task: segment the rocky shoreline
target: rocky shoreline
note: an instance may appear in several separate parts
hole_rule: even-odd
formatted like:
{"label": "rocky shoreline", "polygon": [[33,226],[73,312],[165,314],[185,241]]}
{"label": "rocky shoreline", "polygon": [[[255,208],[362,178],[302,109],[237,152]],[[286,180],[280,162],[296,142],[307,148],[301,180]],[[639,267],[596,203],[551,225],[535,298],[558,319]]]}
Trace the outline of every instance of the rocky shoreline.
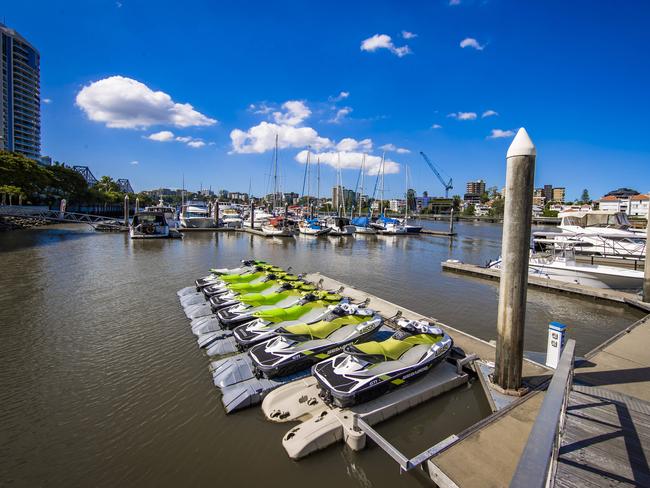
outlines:
{"label": "rocky shoreline", "polygon": [[22,229],[26,229],[43,226],[50,225],[53,223],[43,219],[26,218],[18,217],[0,217],[0,232],[5,231],[18,230]]}

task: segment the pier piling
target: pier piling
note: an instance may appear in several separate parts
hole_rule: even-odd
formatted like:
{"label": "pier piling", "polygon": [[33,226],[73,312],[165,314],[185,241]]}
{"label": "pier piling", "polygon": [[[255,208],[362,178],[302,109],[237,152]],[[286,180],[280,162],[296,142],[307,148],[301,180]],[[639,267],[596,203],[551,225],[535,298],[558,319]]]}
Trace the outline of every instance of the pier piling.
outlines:
{"label": "pier piling", "polygon": [[220,228],[219,219],[220,203],[218,199],[214,202],[214,218],[215,226]]}
{"label": "pier piling", "polygon": [[135,205],[134,213],[137,213],[139,208],[139,198],[137,197],[136,196]]}
{"label": "pier piling", "polygon": [[645,260],[643,266],[643,302],[650,302],[650,266],[647,265],[648,261],[648,242],[650,239],[650,212],[648,215],[648,220],[646,221],[645,230],[646,239],[645,244]]}
{"label": "pier piling", "polygon": [[450,236],[453,236],[454,228],[454,220],[453,222],[454,216],[454,210],[452,207],[450,214],[449,233]]}
{"label": "pier piling", "polygon": [[124,224],[127,228],[129,225],[129,198],[128,194],[126,194],[124,200]]}
{"label": "pier piling", "polygon": [[255,205],[253,201],[251,199],[250,208],[250,217],[251,229],[254,229],[254,217]]}
{"label": "pier piling", "polygon": [[522,374],[524,327],[525,323],[530,239],[531,235],[532,203],[536,149],[523,126],[518,132],[507,151],[506,195],[502,243],[502,262],[498,309],[496,358],[494,377],[494,383],[508,393],[516,394],[520,391]]}

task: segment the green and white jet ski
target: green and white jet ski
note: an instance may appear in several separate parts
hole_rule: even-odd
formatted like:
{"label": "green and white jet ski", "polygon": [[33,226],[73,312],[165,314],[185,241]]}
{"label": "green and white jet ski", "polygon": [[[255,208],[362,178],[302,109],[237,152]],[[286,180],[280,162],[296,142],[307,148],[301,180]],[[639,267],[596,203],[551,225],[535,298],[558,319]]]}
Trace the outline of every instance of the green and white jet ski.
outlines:
{"label": "green and white jet ski", "polygon": [[286,376],[309,367],[340,352],[344,346],[359,341],[367,340],[377,332],[383,323],[382,317],[369,309],[350,304],[340,304],[332,309],[322,320],[311,324],[303,322],[298,324],[281,326],[248,340],[238,337],[239,330],[245,331],[245,325],[235,329],[235,337],[239,344],[245,346],[269,334],[275,334],[275,338],[253,346],[249,352],[256,375],[271,378]]}
{"label": "green and white jet ski", "polygon": [[[214,312],[221,309],[240,303],[253,304],[258,298],[268,298],[284,291],[291,290],[302,292],[316,291],[316,286],[305,282],[301,281],[298,276],[282,274],[278,276],[271,274],[268,280],[245,288],[235,286],[229,287],[225,294],[223,293],[209,297],[211,307]],[[237,291],[243,288],[243,292]]]}
{"label": "green and white jet ski", "polygon": [[316,290],[318,291],[294,293],[282,292],[279,300],[274,297],[261,297],[249,305],[244,303],[219,310],[216,315],[223,327],[231,329],[240,324],[256,319],[261,319],[273,322],[279,322],[287,320],[296,320],[311,307],[310,302],[320,301],[332,304],[340,302],[343,298],[340,294],[328,291]]}
{"label": "green and white jet ski", "polygon": [[241,283],[246,283],[251,281],[260,276],[259,273],[268,272],[283,272],[281,268],[267,264],[252,264],[254,265],[238,268],[237,268],[236,272],[227,274],[218,274],[212,273],[209,275],[195,280],[196,291],[200,291],[207,286],[218,285],[224,287],[228,284]]}
{"label": "green and white jet ski", "polygon": [[408,383],[423,375],[446,358],[452,349],[453,341],[443,330],[425,321],[399,320],[400,329],[389,338],[380,342],[375,341],[345,346],[342,353],[315,365],[312,372],[318,382],[321,396],[325,402],[340,407],[348,407],[371,400],[393,389]]}
{"label": "green and white jet ski", "polygon": [[295,275],[285,272],[273,272],[265,271],[265,276],[261,279],[255,279],[249,282],[237,283],[226,283],[224,287],[222,282],[207,286],[201,290],[206,299],[217,296],[230,295],[234,296],[247,293],[253,293],[265,291],[274,284],[272,280],[282,281],[283,282],[296,281],[300,280],[300,276]]}

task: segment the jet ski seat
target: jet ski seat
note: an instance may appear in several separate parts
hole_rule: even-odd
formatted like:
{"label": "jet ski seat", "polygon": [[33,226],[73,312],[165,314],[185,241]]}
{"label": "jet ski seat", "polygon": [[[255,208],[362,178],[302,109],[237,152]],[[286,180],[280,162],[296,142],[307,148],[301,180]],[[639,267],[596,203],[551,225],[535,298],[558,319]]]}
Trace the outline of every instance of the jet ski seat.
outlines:
{"label": "jet ski seat", "polygon": [[311,324],[303,323],[285,327],[286,331],[299,336],[305,336],[306,340],[313,339],[324,339],[347,325],[356,325],[370,319],[366,316],[359,316],[351,315],[349,316],[340,317],[330,321],[321,321]]}

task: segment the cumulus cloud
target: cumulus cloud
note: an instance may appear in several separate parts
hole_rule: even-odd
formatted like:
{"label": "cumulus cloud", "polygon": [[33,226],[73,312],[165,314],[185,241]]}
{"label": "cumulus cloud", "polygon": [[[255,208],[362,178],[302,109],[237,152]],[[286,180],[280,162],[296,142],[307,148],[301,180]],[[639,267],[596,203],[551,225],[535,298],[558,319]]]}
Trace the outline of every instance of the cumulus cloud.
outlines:
{"label": "cumulus cloud", "polygon": [[153,133],[145,137],[148,139],[160,142],[165,142],[174,140],[174,136],[173,132],[165,130],[155,133]]}
{"label": "cumulus cloud", "polygon": [[210,126],[216,124],[217,120],[210,118],[194,109],[191,104],[174,102],[169,95],[161,91],[154,91],[143,83],[123,76],[112,76],[91,83],[80,90],[76,97],[76,105],[83,110],[90,120],[103,123],[110,128],[125,128],[130,129],[147,128],[154,125],[169,125],[177,127]]}
{"label": "cumulus cloud", "polygon": [[360,48],[363,51],[373,52],[379,49],[386,49],[399,57],[402,57],[412,52],[408,46],[406,45],[399,47],[395,46],[390,36],[385,34],[376,34],[362,41]]}
{"label": "cumulus cloud", "polygon": [[493,116],[497,116],[499,115],[498,112],[497,112],[493,110],[487,110],[483,112],[482,117],[483,118],[485,118]]}
{"label": "cumulus cloud", "polygon": [[345,91],[341,91],[337,96],[333,97],[329,97],[329,101],[336,102],[346,99],[349,97],[350,93]]}
{"label": "cumulus cloud", "polygon": [[489,139],[506,138],[511,137],[515,135],[515,132],[511,130],[492,129],[490,135],[486,137]]}
{"label": "cumulus cloud", "polygon": [[458,120],[474,120],[477,118],[477,114],[474,112],[459,112],[455,113],[451,113],[447,115],[447,117],[454,118]]}
{"label": "cumulus cloud", "polygon": [[399,154],[407,154],[411,152],[409,149],[397,147],[397,146],[391,143],[387,144],[385,144],[381,146],[380,146],[379,150],[380,149],[387,152],[395,152]]}
{"label": "cumulus cloud", "polygon": [[[379,156],[366,154],[361,152],[353,151],[345,151],[339,152],[329,151],[312,154],[310,158],[313,161],[318,158],[321,163],[337,168],[348,169],[360,169],[364,155],[365,154],[365,172],[369,175],[374,175],[378,174],[381,168],[381,162],[382,158]],[[392,174],[399,173],[400,165],[396,162],[386,159],[384,165],[384,170],[386,174]],[[295,160],[301,163],[306,163],[307,157],[307,150],[303,150],[296,155]]]}
{"label": "cumulus cloud", "polygon": [[331,140],[319,136],[316,130],[310,127],[296,127],[289,125],[280,125],[264,121],[259,124],[245,131],[238,129],[231,131],[230,135],[234,153],[262,153],[270,150],[274,148],[276,133],[278,136],[278,147],[282,149],[287,148],[301,148],[310,145],[317,149],[331,147],[333,144]]}
{"label": "cumulus cloud", "polygon": [[202,139],[189,136],[176,136],[170,131],[161,131],[156,133],[151,134],[145,137],[147,139],[159,142],[167,142],[174,141],[183,143],[190,147],[195,148],[199,148],[205,146],[206,144]]}
{"label": "cumulus cloud", "polygon": [[135,160],[132,161],[131,160],[129,164],[132,165],[138,165],[139,163],[139,161]]}
{"label": "cumulus cloud", "polygon": [[372,150],[373,145],[372,140],[368,138],[358,141],[352,138],[343,138],[336,146],[337,151],[349,152],[358,151],[367,152]]}
{"label": "cumulus cloud", "polygon": [[268,114],[274,110],[273,107],[270,106],[265,103],[262,103],[258,105],[254,104],[250,104],[248,108],[249,110],[250,111],[256,114],[260,114],[264,115]]}
{"label": "cumulus cloud", "polygon": [[303,121],[311,115],[311,111],[303,101],[286,101],[282,106],[285,112],[279,111],[273,112],[273,117],[276,123],[294,126],[301,124]]}
{"label": "cumulus cloud", "polygon": [[434,124],[430,127],[433,129],[441,129],[442,127],[442,125],[438,124]]}
{"label": "cumulus cloud", "polygon": [[403,30],[401,34],[404,39],[412,39],[417,37],[417,34],[407,31]]}
{"label": "cumulus cloud", "polygon": [[464,38],[460,43],[460,47],[463,48],[469,47],[473,48],[477,50],[483,50],[485,46],[480,44],[479,44],[477,40],[473,38]]}
{"label": "cumulus cloud", "polygon": [[346,106],[341,108],[337,110],[335,116],[329,120],[328,121],[328,122],[338,124],[344,121],[345,119],[353,110],[351,107]]}
{"label": "cumulus cloud", "polygon": [[48,104],[52,103],[52,100],[49,98],[46,98],[42,99],[42,101],[44,104]]}

